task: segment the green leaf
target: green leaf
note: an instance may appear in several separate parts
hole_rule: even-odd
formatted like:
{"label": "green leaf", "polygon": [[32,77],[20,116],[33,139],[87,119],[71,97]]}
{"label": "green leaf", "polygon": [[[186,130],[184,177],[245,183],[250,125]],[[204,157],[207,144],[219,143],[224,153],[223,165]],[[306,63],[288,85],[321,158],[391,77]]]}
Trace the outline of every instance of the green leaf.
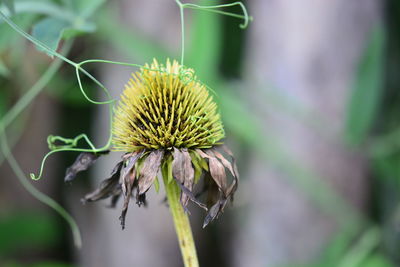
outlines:
{"label": "green leaf", "polygon": [[52,216],[46,214],[32,213],[17,213],[19,214],[7,215],[0,215],[0,256],[10,253],[16,252],[22,248],[28,249],[34,249],[39,248],[44,249],[47,247],[53,246],[59,241],[62,234],[59,227],[58,229],[57,223]]}
{"label": "green leaf", "polygon": [[354,85],[347,108],[347,114],[345,130],[345,139],[351,144],[359,144],[364,140],[372,126],[375,119],[378,108],[381,101],[381,97],[383,81],[383,66],[385,43],[385,39],[384,28],[380,25],[373,29],[366,48],[360,62],[355,80]]}
{"label": "green leaf", "polygon": [[[64,30],[70,25],[66,21],[55,18],[45,18],[35,24],[33,28],[32,35],[37,39],[47,45],[51,50],[57,50],[58,45],[61,38]],[[36,47],[39,51],[43,51],[43,49],[37,46]]]}

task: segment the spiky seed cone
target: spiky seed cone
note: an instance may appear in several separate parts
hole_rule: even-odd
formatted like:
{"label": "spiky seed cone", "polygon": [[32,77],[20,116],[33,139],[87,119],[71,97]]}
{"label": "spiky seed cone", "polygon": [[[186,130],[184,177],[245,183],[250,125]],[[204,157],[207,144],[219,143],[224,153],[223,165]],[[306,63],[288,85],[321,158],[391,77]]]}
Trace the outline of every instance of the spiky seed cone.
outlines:
{"label": "spiky seed cone", "polygon": [[118,106],[115,111],[113,126],[113,149],[118,151],[133,152],[142,149],[195,148],[209,148],[218,143],[224,136],[223,126],[215,102],[205,86],[196,79],[193,70],[187,69],[174,60],[172,64],[168,59],[165,66],[154,60],[151,66],[146,65],[129,80],[122,95]]}
{"label": "spiky seed cone", "polygon": [[[226,147],[220,144],[224,134],[222,123],[215,104],[206,87],[195,78],[193,70],[184,68],[175,61],[171,64],[168,60],[165,66],[154,61],[151,66],[145,65],[140,72],[136,73],[126,86],[118,106],[115,111],[115,117],[113,125],[113,149],[125,152],[108,179],[104,180],[96,190],[84,197],[84,201],[95,201],[105,198],[110,198],[113,207],[121,195],[125,197],[120,219],[123,228],[125,224],[125,218],[131,197],[135,196],[137,205],[146,204],[146,192],[154,185],[157,192],[159,187],[158,175],[161,171],[166,187],[176,184],[179,188],[180,193],[179,197],[182,208],[187,211],[188,202],[191,201],[207,211],[203,226],[207,225],[222,213],[227,203],[232,200],[238,186],[239,176],[232,152]],[[74,177],[76,173],[89,167],[81,163],[82,158],[96,159],[96,155],[83,155],[67,170],[67,177]],[[204,181],[202,190],[196,195],[196,185],[202,177]],[[206,204],[196,198],[207,192]]]}

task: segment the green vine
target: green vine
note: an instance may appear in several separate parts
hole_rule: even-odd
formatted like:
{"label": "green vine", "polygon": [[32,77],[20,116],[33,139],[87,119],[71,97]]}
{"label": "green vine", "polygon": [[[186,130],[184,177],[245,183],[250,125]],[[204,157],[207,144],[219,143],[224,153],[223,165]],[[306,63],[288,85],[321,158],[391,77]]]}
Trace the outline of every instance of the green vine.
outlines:
{"label": "green vine", "polygon": [[[13,156],[8,145],[6,134],[6,130],[9,125],[34,99],[41,91],[55,74],[63,61],[74,67],[79,88],[82,94],[87,101],[96,105],[109,105],[109,119],[110,127],[112,124],[114,104],[116,100],[112,98],[107,88],[87,71],[82,66],[89,63],[104,63],[148,69],[142,65],[115,61],[96,59],[86,60],[79,63],[74,62],[62,54],[67,54],[73,42],[67,42],[64,46],[63,52],[59,53],[51,49],[45,44],[26,32],[17,25],[0,10],[0,18],[21,35],[51,56],[60,59],[53,62],[49,68],[35,84],[13,107],[0,121],[0,133],[1,149],[6,159],[21,183],[29,193],[37,199],[56,210],[69,224],[73,232],[74,242],[77,247],[81,247],[81,240],[78,227],[76,223],[70,215],[58,204],[53,200],[36,189],[26,178],[18,163]],[[33,180],[38,180],[42,178],[45,163],[48,157],[57,152],[68,151],[97,153],[109,149],[111,145],[112,134],[110,129],[109,137],[107,142],[104,146],[97,148],[90,140],[87,135],[83,133],[72,139],[66,138],[59,136],[49,136],[47,140],[50,151],[44,157],[41,164],[38,176],[31,173],[30,176]],[[206,11],[237,18],[245,20],[240,26],[244,30],[252,19],[248,14],[244,5],[240,2],[236,2],[228,4],[207,6],[203,6],[187,3],[183,3],[179,0],[174,0],[180,9],[181,27],[181,65],[184,65],[185,45],[185,32],[184,9],[190,9]],[[83,87],[80,74],[82,73],[103,90],[107,98],[105,101],[97,101],[90,98],[86,93]],[[194,79],[193,74],[188,68],[183,68],[179,76],[184,82],[190,82]],[[232,6],[240,6],[244,15],[219,10],[222,8],[234,7]],[[79,148],[78,143],[83,140],[89,148]],[[159,69],[149,69],[155,71],[165,71],[162,67]],[[168,194],[172,197],[171,190],[166,188]],[[190,245],[194,248],[193,237]]]}

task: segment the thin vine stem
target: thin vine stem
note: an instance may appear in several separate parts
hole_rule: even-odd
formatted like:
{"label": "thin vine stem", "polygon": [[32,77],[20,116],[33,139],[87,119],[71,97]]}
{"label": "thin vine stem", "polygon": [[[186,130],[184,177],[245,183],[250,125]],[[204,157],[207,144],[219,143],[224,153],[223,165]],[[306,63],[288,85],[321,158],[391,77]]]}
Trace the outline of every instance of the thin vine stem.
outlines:
{"label": "thin vine stem", "polygon": [[[45,44],[26,32],[0,11],[0,18],[4,20],[10,27],[50,55],[59,59],[69,64],[75,68],[76,76],[80,91],[86,100],[93,104],[99,105],[108,104],[109,106],[110,128],[113,121],[113,112],[114,104],[116,100],[112,99],[110,94],[106,87],[82,67],[86,63],[106,63],[129,66],[144,67],[136,64],[103,60],[86,60],[79,63],[75,63],[59,53],[51,49]],[[72,230],[76,246],[80,247],[81,243],[79,230],[75,222],[69,214],[59,205],[53,200],[39,191],[26,180],[23,172],[12,154],[8,145],[5,130],[8,125],[18,116],[42,89],[50,78],[56,71],[57,67],[44,75],[43,81],[39,80],[37,85],[28,96],[24,96],[15,108],[10,111],[7,116],[0,121],[0,135],[1,149],[10,165],[20,181],[26,189],[29,192],[36,198],[54,209],[69,223]],[[184,212],[179,200],[179,189],[174,182],[169,184],[165,182],[167,195],[169,200],[172,214],[184,261],[186,267],[197,267],[199,266],[191,229],[188,217]],[[57,136],[49,136],[48,141],[50,151],[45,156],[42,161],[38,177],[30,173],[32,179],[37,180],[41,178],[43,173],[44,165],[48,157],[54,153],[64,151],[89,152],[95,153],[103,151],[107,149],[111,146],[112,134],[110,129],[110,134],[106,145],[100,148],[96,148],[86,134],[81,134],[72,139],[65,138]],[[179,0],[175,0],[180,9],[181,29],[181,65],[184,66],[185,44],[185,30],[184,9],[188,8],[207,11],[238,18],[244,19],[244,23],[240,25],[243,28],[247,27],[248,23],[252,18],[248,16],[246,9],[241,2],[235,2],[230,4],[209,6],[201,6],[188,3],[184,4]],[[92,99],[86,94],[81,81],[80,72],[85,75],[101,88],[105,93],[107,97],[107,101],[97,101]],[[243,11],[244,16],[233,13],[217,10],[216,9],[234,6],[239,4]],[[179,73],[180,77],[187,82],[191,81],[195,78],[188,75],[183,67],[183,73]],[[84,140],[90,148],[77,148],[79,140]],[[61,142],[63,145],[56,145],[55,142]]]}
{"label": "thin vine stem", "polygon": [[[235,2],[233,3],[225,4],[208,6],[204,6],[188,3],[182,4],[182,8],[187,8],[206,11],[220,14],[237,18],[245,20],[243,21],[245,22],[239,26],[243,29],[244,29],[248,27],[249,21],[252,21],[253,19],[250,15],[249,17],[247,10],[242,2]],[[221,11],[219,10],[214,10],[221,8],[237,6],[237,5],[240,6],[244,15],[240,15],[235,13]]]}
{"label": "thin vine stem", "polygon": [[[45,204],[53,209],[62,216],[69,225],[71,229],[75,246],[79,249],[82,245],[82,242],[80,232],[78,227],[75,221],[69,213],[56,202],[51,198],[44,194],[38,190],[27,180],[25,175],[9,148],[5,132],[4,134],[0,134],[0,145],[2,153],[20,182],[27,191],[36,199]],[[1,123],[0,126],[0,133],[4,133],[5,129]]]}
{"label": "thin vine stem", "polygon": [[177,3],[180,10],[181,31],[181,65],[184,65],[185,46],[185,30],[184,13],[184,8],[182,3],[178,0],[176,0],[176,4]]}
{"label": "thin vine stem", "polygon": [[36,45],[42,49],[51,56],[56,57],[61,59],[67,63],[75,67],[76,67],[77,64],[64,56],[48,47],[47,45],[35,38],[31,35],[26,32],[0,11],[0,18],[2,19],[11,27],[17,32]]}
{"label": "thin vine stem", "polygon": [[[251,21],[254,19],[250,16],[249,16],[246,8],[242,2],[238,1],[233,3],[225,4],[218,5],[204,6],[188,3],[183,3],[179,0],[175,0],[175,1],[179,8],[180,13],[181,31],[181,65],[184,65],[185,45],[185,28],[184,9],[186,8],[205,11],[216,13],[237,18],[245,20],[243,24],[240,24],[240,28],[244,29],[248,27],[249,21]],[[235,13],[228,12],[217,10],[216,9],[236,6],[240,6],[244,15],[240,15]]]}
{"label": "thin vine stem", "polygon": [[[7,140],[8,140],[8,147],[9,145],[11,152],[15,146],[19,141],[23,135],[24,132],[26,128],[26,124],[28,116],[28,114],[22,114],[21,116],[16,123],[16,125],[14,125],[15,129],[11,126],[10,130],[9,128],[10,134]],[[0,168],[5,160],[5,159],[4,155],[0,152]],[[0,130],[0,135],[4,134]]]}
{"label": "thin vine stem", "polygon": [[48,54],[53,57],[56,57],[60,59],[74,67],[75,67],[76,71],[77,78],[80,89],[85,98],[90,102],[96,104],[110,104],[116,100],[110,99],[107,101],[101,102],[95,101],[89,98],[85,92],[82,85],[79,72],[83,73],[103,89],[108,98],[110,96],[107,90],[104,85],[95,78],[89,73],[81,67],[83,63],[76,63],[50,48],[45,44],[31,35],[26,32],[0,11],[0,18],[4,20],[8,25],[31,42],[42,49]]}

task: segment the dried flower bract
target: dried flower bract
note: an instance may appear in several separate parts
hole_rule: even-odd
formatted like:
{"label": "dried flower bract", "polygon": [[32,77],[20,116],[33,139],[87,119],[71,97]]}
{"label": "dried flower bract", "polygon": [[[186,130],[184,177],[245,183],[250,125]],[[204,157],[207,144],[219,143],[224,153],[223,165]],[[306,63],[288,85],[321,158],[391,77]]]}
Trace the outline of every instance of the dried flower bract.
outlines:
{"label": "dried flower bract", "polygon": [[[221,141],[224,137],[223,127],[217,106],[205,85],[196,78],[194,71],[169,60],[163,65],[154,60],[150,66],[146,65],[130,79],[122,95],[118,106],[115,110],[113,126],[113,150],[125,152],[108,179],[104,180],[98,189],[84,197],[84,201],[93,201],[110,197],[113,206],[122,194],[124,201],[121,217],[121,223],[124,228],[126,214],[131,197],[135,196],[137,205],[146,204],[146,192],[154,185],[156,190],[159,190],[159,173],[163,176],[165,183],[177,183],[181,191],[180,203],[187,212],[188,201],[192,201],[207,211],[204,222],[205,226],[223,212],[226,205],[233,197],[238,185],[238,174],[235,162],[231,151],[223,145]],[[198,199],[203,193],[206,195],[204,203]],[[201,189],[196,190],[198,184]],[[72,166],[71,170],[77,169]]]}

